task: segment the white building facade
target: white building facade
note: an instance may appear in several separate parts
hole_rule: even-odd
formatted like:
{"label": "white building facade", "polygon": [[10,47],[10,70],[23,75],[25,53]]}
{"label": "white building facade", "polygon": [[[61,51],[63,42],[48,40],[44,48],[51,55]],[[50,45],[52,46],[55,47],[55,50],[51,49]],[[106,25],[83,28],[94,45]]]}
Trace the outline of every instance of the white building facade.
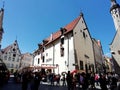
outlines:
{"label": "white building facade", "polygon": [[[68,71],[69,70],[74,70],[75,68],[76,67],[72,65],[75,63],[74,59],[75,61],[74,52],[73,41],[73,37],[72,32],[68,34],[63,36],[60,38],[59,38],[53,42],[52,42],[49,44],[44,46],[43,49],[44,47],[44,52],[41,53],[35,56],[34,61],[34,66],[44,66],[46,65],[47,67],[57,67],[54,70],[55,73],[59,73]],[[61,47],[61,39],[64,38],[64,45],[63,43]],[[49,68],[51,69],[53,68]]]}
{"label": "white building facade", "polygon": [[82,12],[77,18],[65,26],[66,27],[60,28],[60,30],[56,32],[51,34],[50,37],[49,37],[45,39],[38,45],[40,47],[33,53],[35,54],[34,61],[34,66],[46,69],[52,69],[53,72],[61,74],[63,72],[67,72],[68,70],[72,72],[76,70],[80,72],[82,71],[85,72],[95,72],[95,66],[94,57],[93,44],[92,39],[86,24]]}

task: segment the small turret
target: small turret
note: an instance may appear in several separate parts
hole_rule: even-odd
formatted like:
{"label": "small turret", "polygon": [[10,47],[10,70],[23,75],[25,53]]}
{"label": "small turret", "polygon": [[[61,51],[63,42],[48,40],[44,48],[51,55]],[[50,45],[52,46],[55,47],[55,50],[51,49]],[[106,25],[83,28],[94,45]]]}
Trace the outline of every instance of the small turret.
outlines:
{"label": "small turret", "polygon": [[120,8],[120,5],[118,4],[117,4],[116,0],[111,0],[111,4],[110,13],[113,9]]}
{"label": "small turret", "polygon": [[120,15],[120,5],[115,1],[117,0],[111,0],[111,3],[110,12],[112,16],[116,30],[116,31],[120,30],[120,17],[119,19]]}

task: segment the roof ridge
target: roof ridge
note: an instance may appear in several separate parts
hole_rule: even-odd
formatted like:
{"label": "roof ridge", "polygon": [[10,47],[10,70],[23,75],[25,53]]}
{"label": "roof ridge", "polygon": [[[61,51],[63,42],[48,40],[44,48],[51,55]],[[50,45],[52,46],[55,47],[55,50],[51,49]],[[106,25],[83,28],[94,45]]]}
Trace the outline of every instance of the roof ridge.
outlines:
{"label": "roof ridge", "polygon": [[[78,17],[73,20],[69,23],[64,26],[63,28],[65,28],[67,30],[65,34],[73,30],[78,23],[80,19],[82,16],[80,14]],[[44,44],[46,45],[50,43],[60,37],[61,35],[60,29],[54,33],[52,33],[52,40],[50,39],[51,37],[50,35],[49,37],[44,39],[45,41],[46,39],[49,40],[48,43]]]}

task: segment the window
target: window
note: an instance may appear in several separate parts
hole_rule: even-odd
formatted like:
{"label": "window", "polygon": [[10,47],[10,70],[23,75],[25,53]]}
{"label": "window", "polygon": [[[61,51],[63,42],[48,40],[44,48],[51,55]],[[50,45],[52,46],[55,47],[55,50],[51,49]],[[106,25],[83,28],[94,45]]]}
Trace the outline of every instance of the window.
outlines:
{"label": "window", "polygon": [[19,58],[18,57],[17,62],[19,62]]}
{"label": "window", "polygon": [[38,57],[38,65],[40,63],[40,59]]}
{"label": "window", "polygon": [[91,70],[91,65],[89,65],[89,70]]}
{"label": "window", "polygon": [[79,31],[82,32],[82,30]]}
{"label": "window", "polygon": [[43,55],[42,61],[43,59],[43,64],[45,61],[45,57]]}
{"label": "window", "polygon": [[62,46],[60,52],[62,57],[63,55],[64,57],[64,48]]}
{"label": "window", "polygon": [[116,17],[118,17],[118,14],[116,14]]}
{"label": "window", "polygon": [[13,57],[16,57],[16,54],[13,54]]}
{"label": "window", "polygon": [[15,48],[13,48],[13,51],[15,51]]}
{"label": "window", "polygon": [[16,43],[14,43],[14,46],[16,46]]}
{"label": "window", "polygon": [[84,21],[81,22],[84,23]]}
{"label": "window", "polygon": [[18,68],[18,65],[16,65],[16,68]]}
{"label": "window", "polygon": [[83,37],[86,38],[85,32],[83,32]]}
{"label": "window", "polygon": [[83,65],[83,61],[80,61],[80,70],[83,70],[84,69]]}
{"label": "window", "polygon": [[65,28],[60,28],[61,34],[62,36],[67,30]]}
{"label": "window", "polygon": [[4,60],[7,60],[7,56],[4,56]]}
{"label": "window", "polygon": [[45,48],[43,47],[42,49],[44,53]]}
{"label": "window", "polygon": [[61,44],[64,44],[64,37],[62,37],[61,40]]}
{"label": "window", "polygon": [[13,61],[15,61],[15,58],[13,58]]}
{"label": "window", "polygon": [[48,56],[48,53],[46,53],[46,56]]}
{"label": "window", "polygon": [[10,63],[7,63],[7,67],[10,68]]}
{"label": "window", "polygon": [[11,68],[15,67],[14,66],[14,64],[11,64]]}
{"label": "window", "polygon": [[8,59],[10,62],[11,58],[11,57],[9,57]]}

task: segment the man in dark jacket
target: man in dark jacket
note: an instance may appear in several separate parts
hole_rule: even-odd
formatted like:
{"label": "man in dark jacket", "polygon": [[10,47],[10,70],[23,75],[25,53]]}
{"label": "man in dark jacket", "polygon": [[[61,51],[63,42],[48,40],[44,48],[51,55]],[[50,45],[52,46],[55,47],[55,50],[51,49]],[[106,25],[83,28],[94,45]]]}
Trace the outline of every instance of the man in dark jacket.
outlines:
{"label": "man in dark jacket", "polygon": [[67,82],[68,90],[72,90],[72,82],[73,78],[71,73],[70,75],[70,71],[68,71],[66,79]]}
{"label": "man in dark jacket", "polygon": [[42,80],[41,74],[42,73],[39,72],[35,73],[34,84],[35,90],[38,90],[40,84],[41,78]]}

